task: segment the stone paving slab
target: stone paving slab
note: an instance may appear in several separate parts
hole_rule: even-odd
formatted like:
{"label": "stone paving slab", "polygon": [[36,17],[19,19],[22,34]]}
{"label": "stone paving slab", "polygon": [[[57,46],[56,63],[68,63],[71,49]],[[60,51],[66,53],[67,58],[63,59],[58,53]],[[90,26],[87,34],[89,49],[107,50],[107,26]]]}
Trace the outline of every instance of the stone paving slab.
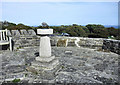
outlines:
{"label": "stone paving slab", "polygon": [[[2,57],[2,72],[3,80],[8,80],[10,79],[6,77],[9,75],[9,77],[13,79],[17,76],[23,80],[20,81],[35,82],[39,83],[42,82],[47,82],[66,83],[113,83],[118,82],[118,56],[119,58],[118,54],[117,54],[110,52],[97,51],[96,49],[90,49],[79,47],[81,48],[75,47],[52,47],[52,55],[55,55],[56,58],[59,59],[61,69],[56,73],[56,75],[55,79],[48,80],[42,79],[41,80],[39,74],[33,74],[27,71],[26,69],[35,59],[39,54],[37,54],[39,51],[39,47],[35,46],[33,47],[27,47],[18,49],[15,51],[11,52],[8,50],[4,51],[0,51],[0,57]],[[22,74],[20,75],[24,75],[24,79],[23,76],[16,75],[20,73]],[[14,74],[14,77],[11,76]],[[1,80],[0,80],[1,82],[3,81]]]}

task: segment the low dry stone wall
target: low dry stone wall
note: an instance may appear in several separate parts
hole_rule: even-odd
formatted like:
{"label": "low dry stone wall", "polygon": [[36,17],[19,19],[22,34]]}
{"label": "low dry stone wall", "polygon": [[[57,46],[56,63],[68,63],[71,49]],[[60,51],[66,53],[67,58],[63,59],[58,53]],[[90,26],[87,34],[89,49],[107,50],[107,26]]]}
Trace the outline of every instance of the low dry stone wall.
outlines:
{"label": "low dry stone wall", "polygon": [[35,46],[39,46],[39,42],[40,40],[39,36],[14,36],[13,38],[12,36],[13,44],[13,48],[14,50],[17,49],[24,47]]}
{"label": "low dry stone wall", "polygon": [[[114,40],[99,38],[93,38],[77,37],[73,37],[57,36],[50,36],[51,40],[51,44],[52,46],[65,47],[69,46],[72,47],[74,46],[79,47],[84,47],[93,48],[98,49],[96,48],[101,48],[105,50],[108,50],[115,53],[120,54],[120,40]],[[37,46],[39,46],[40,36],[36,35],[36,32],[33,30],[8,30],[8,35],[11,36],[12,36],[13,41],[14,45],[14,49],[18,49],[22,47]]]}
{"label": "low dry stone wall", "polygon": [[103,49],[108,50],[112,52],[116,53],[120,55],[120,40],[114,40],[108,39],[104,39],[103,42]]}
{"label": "low dry stone wall", "polygon": [[51,37],[51,44],[55,46],[59,46],[64,47],[69,46],[73,46],[82,47],[80,46],[85,47],[94,48],[98,47],[102,47],[103,45],[103,39],[101,38],[90,38],[76,37]]}
{"label": "low dry stone wall", "polygon": [[8,30],[7,33],[9,36],[14,36],[12,37],[17,36],[22,36],[20,35],[29,36],[27,35],[32,36],[36,35],[36,32],[33,30]]}
{"label": "low dry stone wall", "polygon": [[[51,41],[51,45],[53,46],[64,47],[70,46],[69,47],[77,46],[75,47],[80,47],[83,46],[81,47],[96,48],[102,48],[103,44],[103,39],[101,38],[89,38],[75,37],[66,37],[60,36],[62,37],[57,37],[53,36],[55,37],[50,37]],[[35,46],[39,46],[40,36],[15,36],[11,39],[13,39],[14,45],[14,49],[17,49],[22,47]]]}

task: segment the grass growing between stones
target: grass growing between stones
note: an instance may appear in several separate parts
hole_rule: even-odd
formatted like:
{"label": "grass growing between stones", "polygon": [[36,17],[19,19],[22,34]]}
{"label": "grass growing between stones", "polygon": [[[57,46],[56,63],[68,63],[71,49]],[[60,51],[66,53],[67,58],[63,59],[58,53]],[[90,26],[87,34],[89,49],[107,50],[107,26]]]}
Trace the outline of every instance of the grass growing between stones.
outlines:
{"label": "grass growing between stones", "polygon": [[62,64],[61,68],[64,69],[65,68]]}
{"label": "grass growing between stones", "polygon": [[22,47],[18,47],[15,49],[20,49],[24,47]]}
{"label": "grass growing between stones", "polygon": [[20,79],[15,79],[11,82],[16,83],[17,83],[21,81]]}

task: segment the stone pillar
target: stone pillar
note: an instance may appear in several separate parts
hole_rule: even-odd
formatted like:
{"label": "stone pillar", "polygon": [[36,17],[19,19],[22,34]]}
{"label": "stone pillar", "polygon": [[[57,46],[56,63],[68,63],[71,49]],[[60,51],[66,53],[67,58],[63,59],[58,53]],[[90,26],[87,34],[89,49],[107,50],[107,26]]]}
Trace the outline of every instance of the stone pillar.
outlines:
{"label": "stone pillar", "polygon": [[35,69],[35,70],[40,76],[40,78],[53,79],[55,75],[55,71],[56,73],[57,71],[58,70],[60,66],[59,67],[60,63],[59,65],[59,60],[53,56],[51,54],[51,49],[50,38],[47,36],[44,35],[52,34],[53,33],[53,29],[40,29],[37,31],[39,32],[37,33],[45,36],[41,36],[40,40],[39,55],[39,56],[34,59],[36,60],[31,63],[31,68]]}
{"label": "stone pillar", "polygon": [[51,49],[50,38],[46,36],[45,37],[41,37],[40,39],[40,43],[39,54],[40,57],[50,57],[51,55]]}

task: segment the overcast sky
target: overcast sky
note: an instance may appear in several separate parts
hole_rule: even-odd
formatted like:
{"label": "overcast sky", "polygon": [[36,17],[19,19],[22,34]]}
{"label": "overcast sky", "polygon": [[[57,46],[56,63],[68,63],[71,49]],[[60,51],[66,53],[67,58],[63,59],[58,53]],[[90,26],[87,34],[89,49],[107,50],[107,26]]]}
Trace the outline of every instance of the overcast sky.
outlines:
{"label": "overcast sky", "polygon": [[[16,23],[22,23],[28,25],[39,25],[43,22],[47,22],[50,25],[58,25],[65,24],[67,25],[72,24],[74,23],[83,25],[90,24],[95,24],[112,25],[118,25],[118,0],[101,0],[104,1],[109,1],[107,2],[87,2],[88,0],[85,0],[86,2],[79,2],[81,0],[75,0],[73,3],[73,0],[65,0],[62,2],[56,2],[60,0],[58,0],[55,2],[52,1],[54,0],[49,0],[52,2],[43,2],[34,0],[34,3],[33,0],[26,2],[18,2],[14,0],[9,0],[9,2],[4,0],[2,3],[2,18],[3,22],[5,20],[10,21]],[[93,0],[89,0],[90,1],[95,1]],[[77,1],[79,1],[78,2],[74,2]],[[11,1],[13,2],[10,2]],[[67,2],[64,2],[65,1]]]}

